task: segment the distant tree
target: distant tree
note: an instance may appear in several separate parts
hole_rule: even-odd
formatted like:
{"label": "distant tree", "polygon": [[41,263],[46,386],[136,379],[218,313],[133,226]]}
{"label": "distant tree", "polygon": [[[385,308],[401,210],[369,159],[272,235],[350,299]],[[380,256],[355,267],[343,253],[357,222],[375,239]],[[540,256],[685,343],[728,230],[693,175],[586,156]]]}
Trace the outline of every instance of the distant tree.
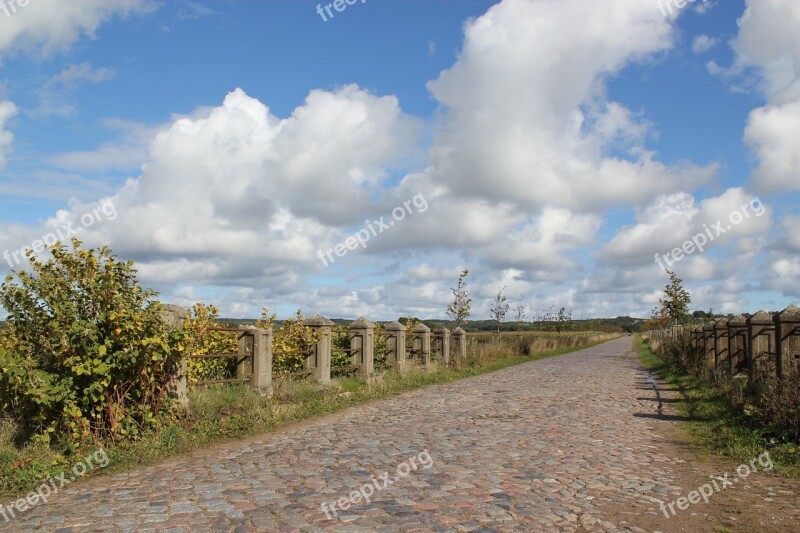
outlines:
{"label": "distant tree", "polygon": [[556,317],[556,330],[559,332],[565,331],[569,326],[571,322],[572,318],[572,310],[567,311],[565,307],[561,307]]}
{"label": "distant tree", "polygon": [[551,328],[556,318],[556,315],[553,310],[553,306],[551,305],[541,318],[544,323],[544,329],[546,330]]}
{"label": "distant tree", "polygon": [[664,297],[659,300],[660,308],[660,314],[669,317],[673,324],[683,324],[688,322],[690,317],[688,307],[691,301],[689,293],[683,288],[681,279],[672,271],[667,271],[670,278],[670,283],[664,287]]}
{"label": "distant tree", "polygon": [[521,294],[517,300],[513,309],[515,314],[516,322],[522,322],[527,316],[527,312],[528,304],[524,303],[525,295]]}
{"label": "distant tree", "polygon": [[462,271],[459,276],[456,288],[451,288],[454,299],[452,303],[448,305],[447,314],[456,323],[456,327],[461,327],[465,322],[471,313],[471,304],[472,300],[469,296],[469,293],[466,284],[466,279],[468,275],[468,271],[465,267]]}
{"label": "distant tree", "polygon": [[507,302],[507,298],[503,293],[506,288],[504,285],[498,292],[490,309],[491,317],[497,322],[497,330],[498,338],[500,335],[500,325],[502,321],[504,321],[509,309],[509,305]]}

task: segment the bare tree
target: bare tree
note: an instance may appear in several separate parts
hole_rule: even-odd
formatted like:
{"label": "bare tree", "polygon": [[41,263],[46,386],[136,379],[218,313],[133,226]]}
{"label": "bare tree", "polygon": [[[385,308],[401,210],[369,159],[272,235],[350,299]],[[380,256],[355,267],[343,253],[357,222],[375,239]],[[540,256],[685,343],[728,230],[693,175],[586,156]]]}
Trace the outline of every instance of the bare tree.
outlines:
{"label": "bare tree", "polygon": [[469,296],[468,290],[466,286],[466,279],[468,275],[468,269],[463,269],[459,276],[456,288],[451,288],[454,299],[452,303],[448,305],[447,314],[456,323],[456,327],[463,325],[471,313],[471,304],[472,300]]}
{"label": "bare tree", "polygon": [[500,325],[502,321],[504,321],[509,309],[509,305],[507,302],[507,298],[503,293],[507,287],[503,286],[498,292],[490,309],[491,316],[497,323],[497,329],[498,339],[500,336]]}
{"label": "bare tree", "polygon": [[525,298],[525,294],[521,294],[518,298],[513,309],[515,314],[516,322],[522,322],[527,316],[528,304],[524,302]]}

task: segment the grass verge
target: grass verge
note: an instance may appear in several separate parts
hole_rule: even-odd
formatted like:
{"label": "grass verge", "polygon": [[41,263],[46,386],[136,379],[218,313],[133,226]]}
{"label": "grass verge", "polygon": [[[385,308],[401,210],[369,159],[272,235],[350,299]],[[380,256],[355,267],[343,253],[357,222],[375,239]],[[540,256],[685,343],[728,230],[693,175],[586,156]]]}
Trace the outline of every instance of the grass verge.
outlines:
{"label": "grass verge", "polygon": [[[190,411],[187,415],[170,421],[158,431],[147,434],[141,440],[105,447],[109,462],[107,467],[86,473],[92,476],[121,472],[228,441],[237,440],[269,432],[288,425],[328,414],[363,403],[400,394],[408,391],[487,373],[532,361],[560,355],[590,347],[607,341],[614,336],[591,337],[584,335],[563,341],[565,346],[525,355],[514,355],[521,346],[518,339],[511,338],[498,345],[472,344],[466,367],[461,369],[440,368],[432,372],[417,370],[402,375],[392,372],[381,374],[371,386],[359,378],[349,377],[334,378],[330,386],[324,387],[307,381],[275,380],[273,398],[262,398],[244,386],[215,386],[190,390]],[[64,457],[54,452],[45,444],[30,444],[21,449],[12,443],[13,424],[0,418],[0,496],[10,499],[22,495],[43,483],[49,475],[55,478],[62,472],[70,470],[80,459]],[[522,347],[526,352],[540,345],[526,342]]]}
{"label": "grass verge", "polygon": [[689,419],[687,428],[692,440],[692,447],[701,455],[722,455],[740,463],[744,463],[768,450],[774,464],[774,471],[793,478],[800,478],[800,446],[789,442],[777,442],[769,436],[767,430],[753,426],[747,416],[736,413],[727,400],[703,381],[691,375],[675,372],[667,363],[651,350],[649,346],[639,335],[634,340],[634,348],[645,367],[662,378],[680,392],[681,400],[676,404],[681,415]]}

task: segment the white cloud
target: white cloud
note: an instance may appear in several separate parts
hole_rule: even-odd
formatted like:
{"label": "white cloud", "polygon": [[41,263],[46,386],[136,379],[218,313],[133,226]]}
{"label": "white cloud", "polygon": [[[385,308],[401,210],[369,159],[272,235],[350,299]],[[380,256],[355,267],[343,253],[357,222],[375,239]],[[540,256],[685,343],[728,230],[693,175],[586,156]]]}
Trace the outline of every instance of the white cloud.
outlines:
{"label": "white cloud", "polygon": [[706,52],[718,44],[719,40],[704,34],[702,34],[695,37],[692,44],[692,49],[694,53],[699,54]]}
{"label": "white cloud", "polygon": [[745,134],[745,140],[759,160],[759,166],[753,174],[753,181],[758,190],[773,191],[800,190],[800,157],[792,140],[800,137],[800,41],[797,37],[800,32],[800,3],[794,0],[748,0],[746,12],[739,21],[739,33],[733,43],[737,58],[728,73],[746,75],[755,69],[759,88],[767,96],[768,104],[751,112]]}
{"label": "white cloud", "polygon": [[[710,250],[727,246],[734,240],[749,236],[763,236],[769,233],[771,225],[770,209],[758,199],[740,188],[731,188],[719,196],[705,199],[696,206],[694,199],[687,192],[660,198],[646,207],[637,211],[637,224],[621,227],[612,239],[602,250],[598,257],[601,262],[621,266],[643,265],[654,262],[655,255],[669,254],[671,250],[678,248],[698,234],[705,234],[708,242],[704,252],[694,251],[693,255],[700,255]],[[708,265],[696,264],[694,268],[708,272]],[[749,249],[753,250],[754,242]]]}
{"label": "white cloud", "polygon": [[48,116],[55,115],[64,117],[72,115],[77,110],[70,100],[71,95],[83,84],[97,84],[112,79],[115,74],[114,70],[104,67],[93,69],[89,63],[83,63],[70,65],[45,83],[38,91],[39,101],[38,107],[30,112],[32,116]]}
{"label": "white cloud", "polygon": [[62,86],[67,87],[71,87],[83,82],[95,84],[111,79],[114,75],[114,70],[109,68],[104,67],[93,69],[89,63],[84,62],[79,64],[72,64],[50,79],[45,85],[45,87]]}
{"label": "white cloud", "polygon": [[67,2],[60,0],[38,0],[29,2],[27,6],[18,8],[16,13],[3,19],[3,30],[0,34],[0,57],[10,53],[20,53],[45,56],[57,51],[65,50],[82,36],[94,37],[95,32],[101,24],[116,16],[127,16],[133,13],[140,13],[154,10],[157,4],[152,0],[116,0],[112,2],[105,0],[74,0]]}
{"label": "white cloud", "polygon": [[17,113],[17,107],[10,101],[0,101],[0,170],[4,169],[6,154],[10,151],[14,137],[12,133],[6,129],[7,122]]}
{"label": "white cloud", "polygon": [[[648,130],[647,124],[625,107],[604,97],[604,81],[634,61],[643,61],[673,46],[673,26],[652,5],[635,0],[616,0],[608,2],[577,0],[573,2],[508,0],[491,8],[485,15],[467,24],[464,47],[456,64],[428,85],[433,95],[446,109],[445,124],[430,153],[439,180],[449,186],[455,195],[510,202],[533,211],[548,205],[579,210],[600,210],[612,204],[635,202],[705,182],[715,173],[717,167],[670,167],[661,163],[642,144]],[[609,154],[623,150],[625,156]]]}
{"label": "white cloud", "polygon": [[[754,183],[759,189],[767,191],[777,191],[800,190],[800,152],[797,141],[800,136],[800,100],[784,105],[770,105],[754,110],[750,115],[745,133],[745,140],[758,158],[759,164],[753,175]],[[800,33],[800,24],[797,29]]]}
{"label": "white cloud", "polygon": [[136,170],[146,161],[150,143],[159,131],[167,126],[150,126],[118,119],[111,119],[104,121],[103,126],[121,138],[107,142],[93,150],[76,151],[57,154],[49,159],[49,163],[65,170],[85,172],[132,171]]}
{"label": "white cloud", "polygon": [[[314,90],[290,118],[280,119],[270,114],[268,108],[239,89],[230,93],[222,105],[191,117],[180,117],[157,134],[150,144],[147,160],[138,179],[131,180],[112,198],[121,216],[112,223],[99,225],[86,235],[87,242],[113,242],[117,253],[138,259],[143,279],[160,284],[181,280],[191,283],[214,283],[223,280],[258,283],[280,271],[283,278],[300,265],[314,264],[317,247],[330,239],[333,225],[361,222],[363,206],[369,205],[369,190],[380,183],[392,158],[413,141],[413,123],[400,112],[394,97],[377,97],[349,85],[334,93]],[[86,206],[75,204],[71,212],[80,213]]]}

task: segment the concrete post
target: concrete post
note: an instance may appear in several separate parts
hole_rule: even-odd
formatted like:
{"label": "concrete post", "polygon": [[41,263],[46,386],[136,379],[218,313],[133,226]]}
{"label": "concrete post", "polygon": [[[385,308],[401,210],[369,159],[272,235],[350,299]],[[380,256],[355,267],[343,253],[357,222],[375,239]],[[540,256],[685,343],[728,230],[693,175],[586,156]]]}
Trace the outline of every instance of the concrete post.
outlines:
{"label": "concrete post", "polygon": [[254,329],[253,330],[253,354],[252,361],[251,386],[263,396],[269,397],[273,396],[272,377],[272,339],[273,334],[271,330]]}
{"label": "concrete post", "polygon": [[436,331],[438,350],[438,360],[446,366],[450,366],[450,340],[451,332],[446,328],[443,327]]}
{"label": "concrete post", "polygon": [[431,365],[431,336],[430,329],[422,323],[420,323],[412,329],[413,339],[412,349],[414,350],[414,355],[416,360],[424,364],[426,369],[430,371]]}
{"label": "concrete post", "polygon": [[711,369],[716,367],[714,344],[714,330],[713,325],[709,324],[703,325],[703,350],[702,354],[703,360],[703,367],[707,376],[711,374]]}
{"label": "concrete post", "polygon": [[331,364],[332,330],[333,322],[318,314],[304,320],[304,325],[308,327],[319,336],[319,340],[312,348],[313,352],[306,358],[304,366],[305,370],[311,370],[314,378],[317,382],[328,385],[331,381]]}
{"label": "concrete post", "polygon": [[458,327],[452,333],[455,352],[455,363],[459,366],[465,362],[467,357],[466,342],[466,333],[462,328]]}
{"label": "concrete post", "polygon": [[748,362],[750,383],[752,383],[754,366],[754,362],[757,356],[762,353],[769,353],[771,346],[771,333],[774,332],[774,326],[773,317],[762,310],[749,317],[746,321],[748,333]]}
{"label": "concrete post", "polygon": [[797,326],[800,326],[800,308],[794,305],[791,305],[781,312],[774,315],[773,319],[775,326],[775,346],[777,375],[779,379],[783,379],[792,369],[791,353],[790,349],[792,338],[798,334]]}
{"label": "concrete post", "polygon": [[719,370],[722,363],[728,360],[730,353],[728,349],[728,332],[727,319],[721,318],[713,323],[714,331],[715,370]]}
{"label": "concrete post", "polygon": [[[173,399],[179,409],[187,409],[189,405],[187,391],[188,387],[187,378],[188,373],[187,360],[184,354],[176,374],[172,377],[168,389],[168,396]],[[161,317],[168,331],[174,331],[183,328],[183,322],[191,316],[188,310],[175,305],[163,304],[162,306]]]}
{"label": "concrete post", "polygon": [[375,324],[369,321],[362,316],[358,318],[349,325],[349,333],[351,338],[352,360],[354,365],[359,367],[359,375],[367,381],[371,380],[374,376],[374,334]]}
{"label": "concrete post", "polygon": [[393,321],[385,326],[387,337],[386,348],[387,352],[386,357],[388,362],[397,370],[401,372],[405,370],[406,360],[406,329],[404,325],[396,321]]}
{"label": "concrete post", "polygon": [[747,335],[746,318],[742,315],[738,315],[728,321],[727,325],[728,329],[728,339],[729,371],[732,377],[735,375],[747,361]]}

